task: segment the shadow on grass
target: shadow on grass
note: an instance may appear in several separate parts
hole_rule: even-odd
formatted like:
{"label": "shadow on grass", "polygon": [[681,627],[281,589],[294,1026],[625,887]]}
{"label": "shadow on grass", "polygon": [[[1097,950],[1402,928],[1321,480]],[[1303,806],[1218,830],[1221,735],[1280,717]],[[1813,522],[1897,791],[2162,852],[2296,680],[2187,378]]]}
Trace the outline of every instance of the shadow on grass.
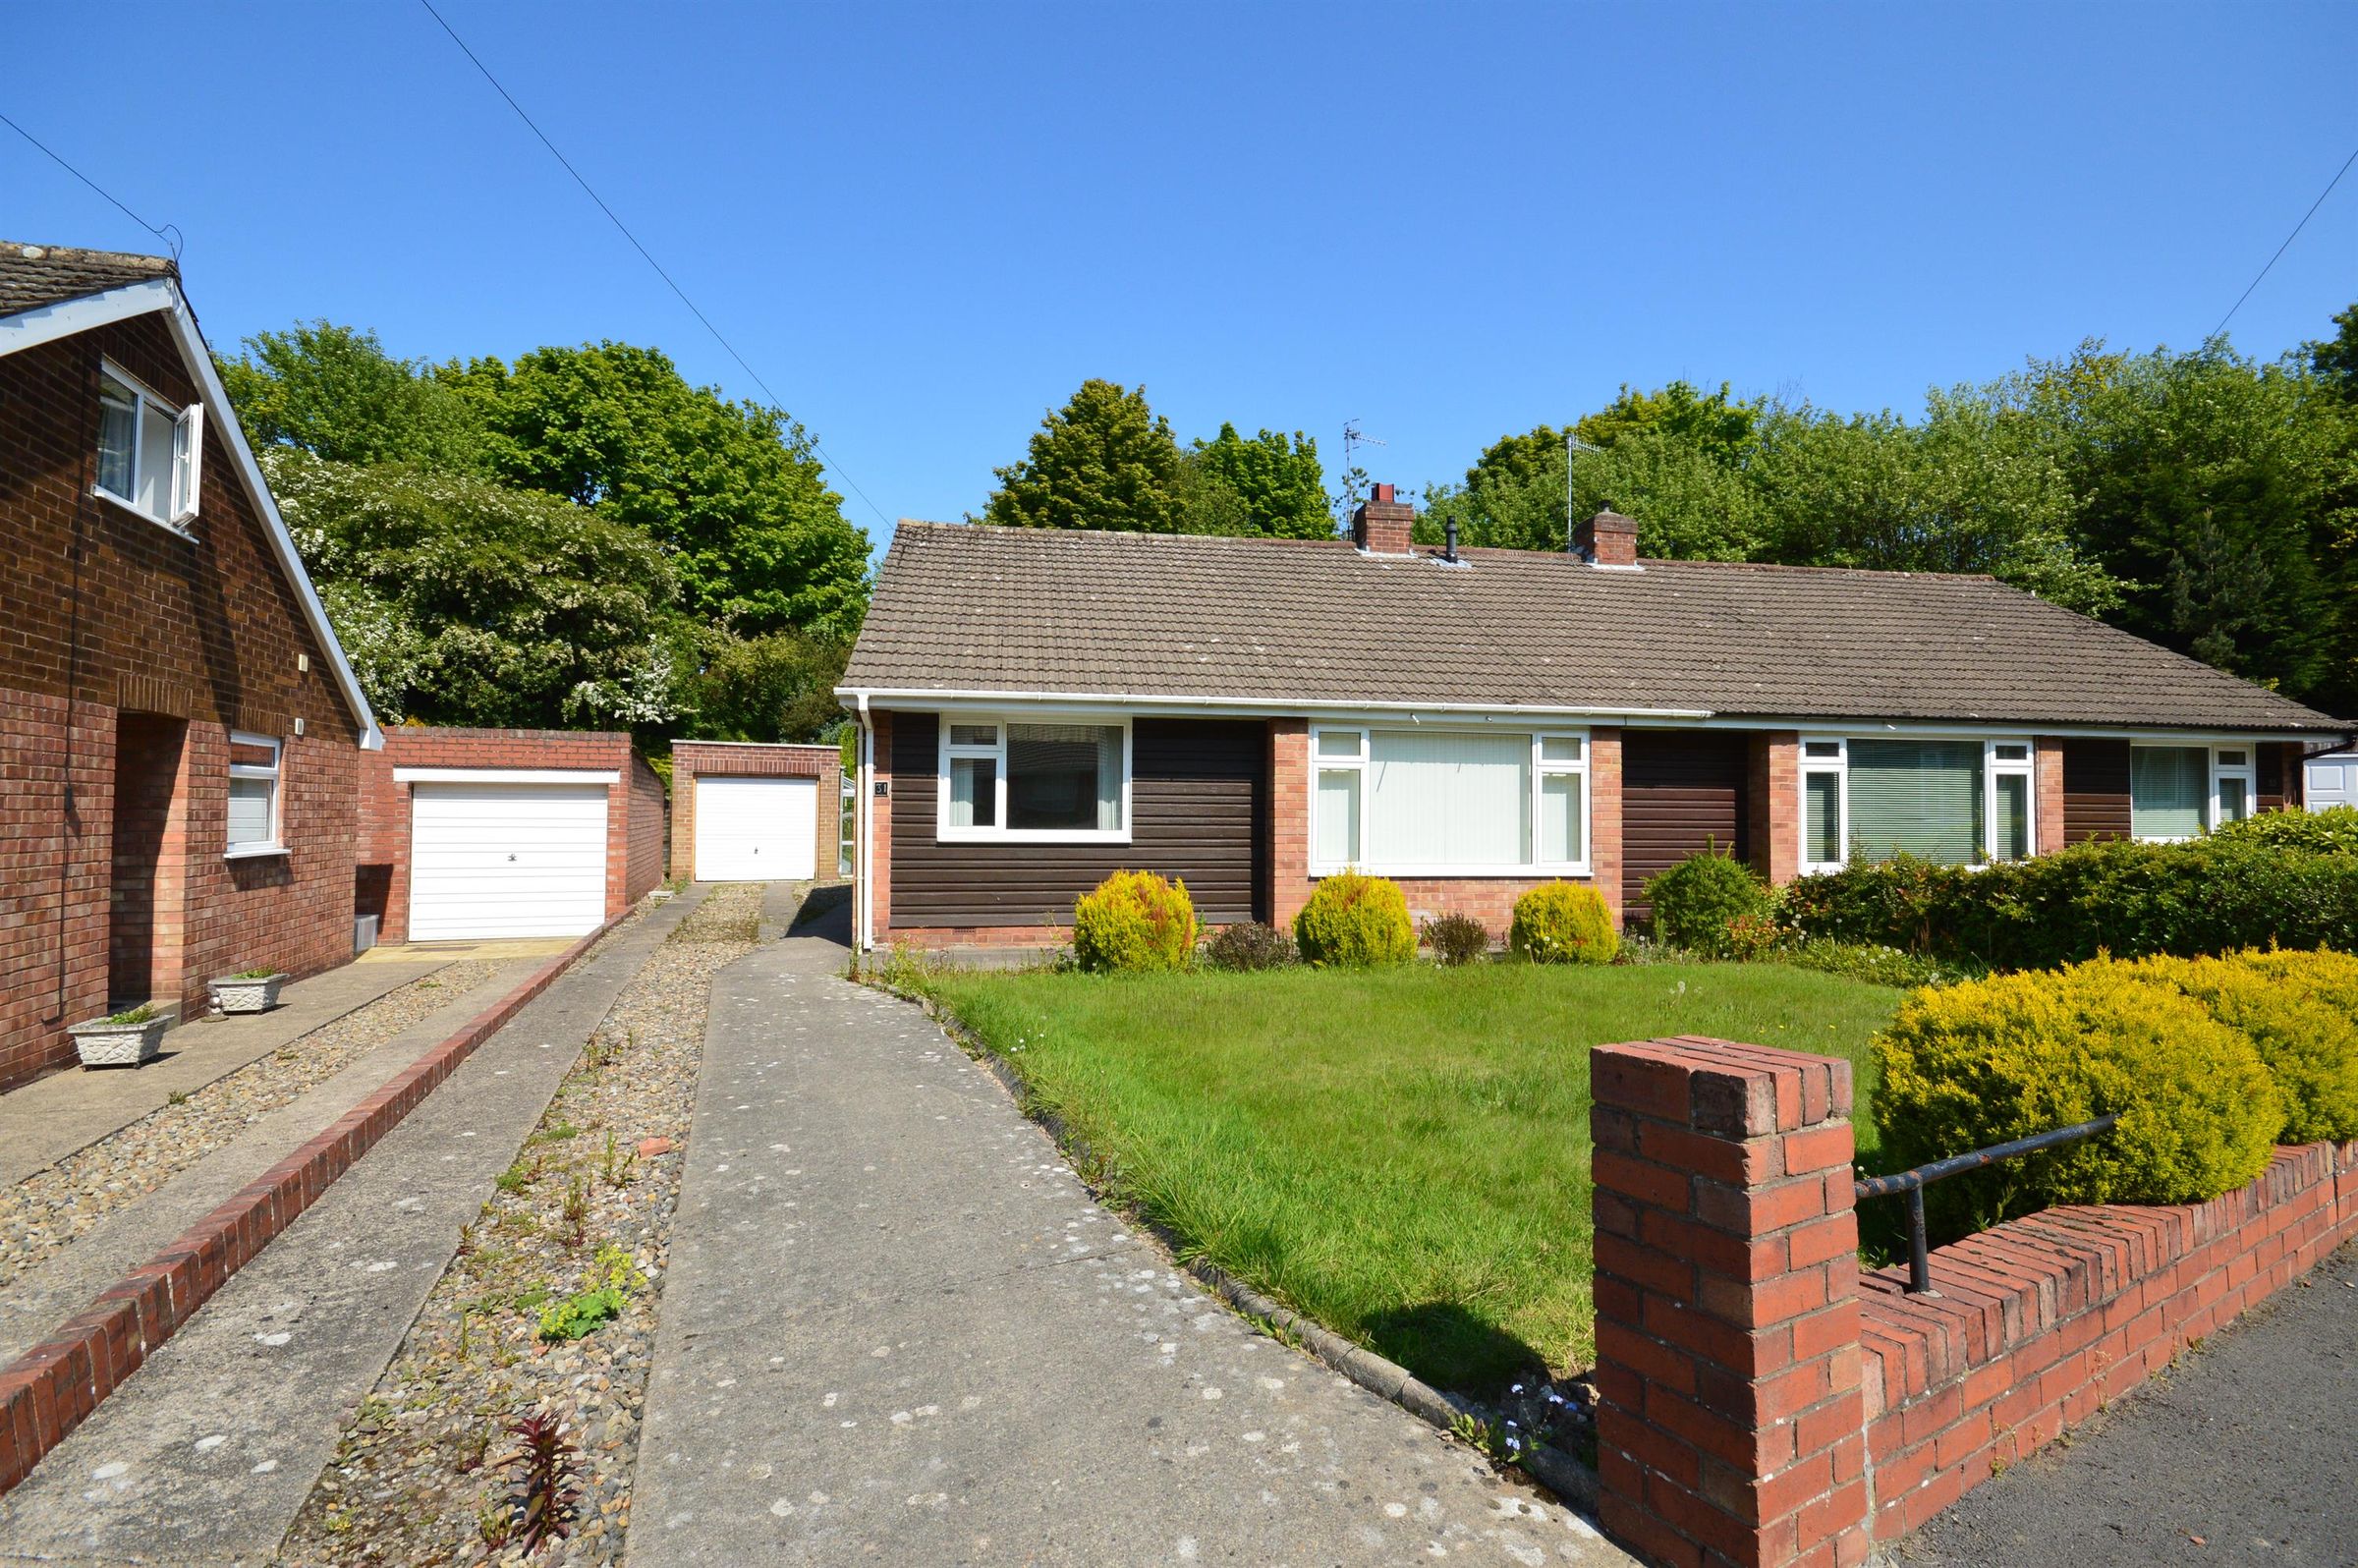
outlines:
{"label": "shadow on grass", "polygon": [[1364,1326],[1375,1350],[1441,1389],[1486,1399],[1496,1396],[1509,1382],[1532,1373],[1546,1373],[1546,1358],[1523,1340],[1490,1324],[1454,1302],[1429,1302],[1385,1310],[1364,1318]]}

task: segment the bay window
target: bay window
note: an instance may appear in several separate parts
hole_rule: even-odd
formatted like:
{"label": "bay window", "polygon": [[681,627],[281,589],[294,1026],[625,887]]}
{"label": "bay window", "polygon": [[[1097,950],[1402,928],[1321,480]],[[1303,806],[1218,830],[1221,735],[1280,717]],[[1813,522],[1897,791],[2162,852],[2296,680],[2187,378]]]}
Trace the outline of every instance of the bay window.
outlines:
{"label": "bay window", "polygon": [[200,473],[202,405],[176,410],[107,364],[101,367],[96,488],[107,497],[168,527],[181,527],[196,515]]}
{"label": "bay window", "polygon": [[2227,822],[2248,817],[2254,809],[2256,790],[2255,753],[2252,748],[2168,745],[2137,745],[2131,751],[2131,819],[2133,836],[2140,840],[2165,842],[2188,839]]}
{"label": "bay window", "polygon": [[1049,842],[1129,841],[1130,730],[1126,722],[1040,722],[952,717],[942,723],[937,834],[943,840],[1008,839]]}
{"label": "bay window", "polygon": [[1974,865],[2028,858],[2036,849],[2033,749],[2029,742],[1900,737],[1804,739],[1800,756],[1802,869],[1811,872],[1836,869],[1851,863],[1873,864],[1906,855],[1941,864]]}
{"label": "bay window", "polygon": [[1437,875],[1508,873],[1541,869],[1584,874],[1589,861],[1588,745],[1586,735],[1447,731],[1320,725],[1312,732],[1312,873],[1322,874],[1352,867],[1389,872]]}

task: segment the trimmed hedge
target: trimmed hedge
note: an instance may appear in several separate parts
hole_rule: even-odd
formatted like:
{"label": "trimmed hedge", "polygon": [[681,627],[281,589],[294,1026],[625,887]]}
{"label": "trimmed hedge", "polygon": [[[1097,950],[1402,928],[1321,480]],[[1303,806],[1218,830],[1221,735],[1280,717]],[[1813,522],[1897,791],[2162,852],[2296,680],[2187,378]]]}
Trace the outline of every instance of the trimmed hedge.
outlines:
{"label": "trimmed hedge", "polygon": [[1348,870],[1322,878],[1294,922],[1294,936],[1303,961],[1322,967],[1365,967],[1405,963],[1414,958],[1418,938],[1401,888],[1390,880]]}
{"label": "trimmed hedge", "polygon": [[1509,955],[1530,962],[1599,964],[1611,964],[1620,945],[1609,910],[1594,887],[1559,880],[1537,886],[1521,896],[1514,907],[1508,939]]}
{"label": "trimmed hedge", "polygon": [[1943,1233],[1954,1234],[2057,1204],[2115,1202],[2168,1204],[2205,1200],[2247,1183],[2264,1171],[2286,1118],[2282,1098],[2250,1036],[2216,1020],[2196,1000],[2127,964],[2103,962],[2052,973],[2001,976],[1914,994],[1874,1045],[1881,1080],[1871,1103],[1889,1168],[1903,1168],[2119,1111],[2122,1120],[2110,1134],[1937,1183],[1925,1194]]}
{"label": "trimmed hedge", "polygon": [[1073,944],[1075,961],[1084,971],[1104,972],[1185,969],[1193,962],[1200,926],[1183,881],[1171,881],[1148,871],[1117,870],[1076,901]]}
{"label": "trimmed hedge", "polygon": [[1653,911],[1652,923],[1656,938],[1712,957],[1749,956],[1760,945],[1751,933],[1773,928],[1778,907],[1777,894],[1751,867],[1714,848],[1693,855],[1645,881],[1644,894]]}
{"label": "trimmed hedge", "polygon": [[2002,970],[2049,969],[2099,956],[2196,956],[2266,947],[2358,949],[2358,809],[2317,813],[2272,812],[2202,839],[2169,845],[2110,841],[2086,843],[2024,861],[1974,868],[1940,866],[1908,857],[1797,879],[1783,890],[1784,920],[1806,936],[1856,944],[1891,946],[1964,965]]}
{"label": "trimmed hedge", "polygon": [[2215,1020],[2249,1036],[2283,1097],[2287,1119],[2280,1138],[2291,1144],[2358,1139],[2358,957],[2330,951],[2271,951],[2202,959],[2150,957],[2128,967],[2138,978],[2175,989],[2202,1005]]}

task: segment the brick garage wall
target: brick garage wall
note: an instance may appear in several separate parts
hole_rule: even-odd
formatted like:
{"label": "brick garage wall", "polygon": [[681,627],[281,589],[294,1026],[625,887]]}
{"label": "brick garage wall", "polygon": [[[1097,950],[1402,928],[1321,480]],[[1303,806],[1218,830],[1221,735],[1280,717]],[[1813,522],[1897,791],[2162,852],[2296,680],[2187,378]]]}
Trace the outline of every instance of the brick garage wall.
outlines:
{"label": "brick garage wall", "polygon": [[758,777],[810,777],[817,780],[814,867],[820,880],[834,879],[839,862],[842,764],[840,749],[836,746],[748,743],[675,742],[673,750],[673,798],[671,831],[671,861],[676,875],[694,874],[695,778],[699,776]]}
{"label": "brick garage wall", "polygon": [[[219,417],[207,420],[198,516],[188,538],[92,493],[101,356],[179,405],[198,395],[161,317],[150,315],[0,357],[0,577],[8,629],[0,641],[0,1088],[74,1059],[66,1027],[101,1012],[107,1002],[117,714],[153,715],[187,725],[180,774],[186,797],[167,810],[167,908],[154,913],[153,932],[178,950],[150,951],[147,972],[174,986],[159,997],[196,1012],[211,976],[264,962],[302,976],[349,959],[360,732],[292,585],[281,574],[260,513],[230,457]],[[233,727],[282,740],[285,858],[224,863],[227,733]]]}
{"label": "brick garage wall", "polygon": [[2004,1465],[2051,1441],[2358,1234],[2358,1144],[2279,1149],[2261,1179],[2205,1204],[2055,1208],[1933,1252],[1934,1297],[1907,1297],[1901,1269],[1858,1276],[1847,1063],[1707,1038],[1600,1046],[1592,1057],[1600,1511],[1608,1530],[1654,1561],[1686,1565],[1849,1564],[1922,1523]]}
{"label": "brick garage wall", "polygon": [[645,759],[634,753],[626,776],[629,788],[628,828],[629,839],[626,859],[625,907],[632,905],[665,880],[668,806],[662,779]]}
{"label": "brick garage wall", "polygon": [[[1270,720],[1269,900],[1274,924],[1286,930],[1314,891],[1318,880],[1310,875],[1310,784],[1309,720],[1303,719]],[[1614,727],[1590,731],[1591,876],[1566,879],[1595,887],[1604,899],[1618,927],[1622,917],[1621,732]],[[1416,920],[1461,912],[1482,922],[1499,941],[1505,938],[1516,900],[1524,893],[1557,877],[1399,877],[1397,881]]]}
{"label": "brick garage wall", "polygon": [[[391,945],[407,941],[410,892],[411,785],[395,781],[394,769],[416,767],[615,771],[621,776],[608,787],[606,916],[620,915],[660,879],[660,820],[648,816],[648,788],[659,796],[660,782],[632,751],[628,733],[462,728],[403,727],[387,730],[384,751],[367,756],[363,791],[367,807],[360,835],[367,851],[359,872],[363,887],[376,880],[385,888],[379,940]],[[640,825],[651,822],[652,850],[638,842]]]}

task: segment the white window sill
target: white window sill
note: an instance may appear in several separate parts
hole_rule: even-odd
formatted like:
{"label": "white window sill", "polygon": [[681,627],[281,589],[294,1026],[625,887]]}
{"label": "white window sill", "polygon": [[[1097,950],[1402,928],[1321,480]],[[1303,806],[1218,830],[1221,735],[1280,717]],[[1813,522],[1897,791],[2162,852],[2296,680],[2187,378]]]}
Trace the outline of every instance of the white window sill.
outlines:
{"label": "white window sill", "polygon": [[1313,880],[1353,871],[1363,874],[1397,879],[1462,878],[1514,879],[1547,878],[1588,879],[1594,875],[1590,864],[1467,866],[1463,865],[1313,865],[1308,873]]}
{"label": "white window sill", "polygon": [[185,528],[159,518],[131,501],[117,495],[93,483],[91,494],[97,498],[121,510],[185,541],[195,542],[194,534]]}
{"label": "white window sill", "polygon": [[233,861],[288,856],[292,853],[287,847],[280,844],[266,844],[234,846],[225,851],[224,860]]}
{"label": "white window sill", "polygon": [[957,829],[937,828],[937,843],[1018,844],[1080,844],[1128,845],[1133,841],[1129,831],[1076,830]]}

